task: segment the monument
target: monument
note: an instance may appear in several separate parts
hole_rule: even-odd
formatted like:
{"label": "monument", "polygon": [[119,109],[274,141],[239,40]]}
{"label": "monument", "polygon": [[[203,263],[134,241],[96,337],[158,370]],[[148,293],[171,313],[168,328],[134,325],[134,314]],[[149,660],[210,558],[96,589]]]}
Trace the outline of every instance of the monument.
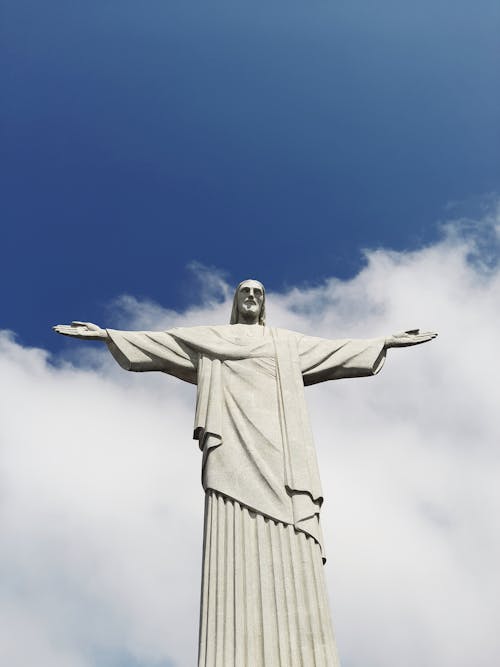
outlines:
{"label": "monument", "polygon": [[319,517],[323,499],[318,468],[305,403],[304,386],[335,379],[375,375],[382,368],[388,348],[411,346],[429,341],[438,334],[413,330],[385,338],[328,340],[265,326],[265,287],[256,280],[244,280],[236,289],[229,325],[176,328],[162,332],[104,330],[91,323],[75,322],[54,327],[55,332],[86,340],[103,340],[120,366],[129,371],[161,371],[198,386],[194,434],[202,452],[202,482],[206,494],[199,641],[199,667],[339,667],[323,573],[324,551]]}

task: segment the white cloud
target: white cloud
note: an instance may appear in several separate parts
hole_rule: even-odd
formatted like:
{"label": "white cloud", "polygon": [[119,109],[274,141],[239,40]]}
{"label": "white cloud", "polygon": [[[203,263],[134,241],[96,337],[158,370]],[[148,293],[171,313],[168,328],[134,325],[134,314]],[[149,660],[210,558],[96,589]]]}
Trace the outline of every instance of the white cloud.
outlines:
{"label": "white cloud", "polygon": [[[366,251],[367,266],[351,281],[330,280],[313,289],[295,289],[286,294],[268,294],[268,323],[328,337],[380,335],[418,326],[439,330],[438,341],[415,349],[391,350],[384,370],[377,378],[329,383],[307,389],[326,497],[323,522],[329,556],[326,570],[334,611],[335,627],[344,667],[471,667],[490,667],[500,661],[498,618],[500,543],[497,527],[500,504],[500,425],[496,385],[500,370],[498,351],[500,273],[494,259],[499,250],[490,239],[485,252],[484,238],[498,227],[498,217],[491,215],[479,224],[449,224],[440,243],[414,252]],[[112,659],[100,661],[95,656],[118,654],[141,665],[193,666],[196,654],[203,502],[199,479],[200,455],[191,436],[194,401],[194,388],[162,375],[123,373],[101,348],[77,346],[54,365],[43,350],[23,348],[5,331],[0,338],[1,407],[0,426],[0,560],[2,594],[0,598],[0,657],[10,667],[43,664],[58,667],[108,667]],[[228,322],[231,296],[219,273],[203,272],[204,304],[181,314],[123,296],[110,326],[159,329],[175,325]]]}

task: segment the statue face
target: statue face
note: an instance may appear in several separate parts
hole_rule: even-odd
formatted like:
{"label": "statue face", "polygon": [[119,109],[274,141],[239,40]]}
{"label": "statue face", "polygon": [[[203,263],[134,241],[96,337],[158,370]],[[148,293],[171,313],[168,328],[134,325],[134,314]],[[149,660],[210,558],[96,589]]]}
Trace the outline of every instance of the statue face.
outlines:
{"label": "statue face", "polygon": [[262,286],[259,282],[252,280],[248,280],[241,285],[238,291],[237,298],[240,321],[247,322],[258,322],[260,313],[264,299],[264,295]]}

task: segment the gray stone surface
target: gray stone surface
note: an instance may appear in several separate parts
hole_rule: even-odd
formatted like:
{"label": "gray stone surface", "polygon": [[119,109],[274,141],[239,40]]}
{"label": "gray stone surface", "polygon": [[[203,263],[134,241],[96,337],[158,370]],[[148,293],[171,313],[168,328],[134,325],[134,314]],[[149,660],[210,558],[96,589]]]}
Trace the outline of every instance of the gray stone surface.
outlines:
{"label": "gray stone surface", "polygon": [[163,371],[198,386],[194,434],[203,453],[202,480],[207,497],[204,542],[199,667],[334,667],[338,665],[321,565],[325,557],[320,525],[320,512],[323,496],[304,396],[304,386],[334,379],[374,375],[382,368],[388,348],[411,346],[432,340],[437,334],[412,330],[384,338],[328,340],[265,326],[265,289],[259,281],[245,280],[236,289],[229,325],[177,328],[164,332],[133,332],[103,329],[91,323],[75,322],[54,327],[55,332],[82,339],[104,341],[117,362],[127,371]]}

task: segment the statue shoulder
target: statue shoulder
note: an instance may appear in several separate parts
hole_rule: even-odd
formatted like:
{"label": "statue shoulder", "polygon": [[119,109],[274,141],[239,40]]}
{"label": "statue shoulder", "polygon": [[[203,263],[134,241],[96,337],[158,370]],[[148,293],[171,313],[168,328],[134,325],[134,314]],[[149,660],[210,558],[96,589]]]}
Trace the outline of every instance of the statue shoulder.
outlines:
{"label": "statue shoulder", "polygon": [[168,330],[166,333],[181,341],[192,345],[205,347],[215,343],[222,339],[229,338],[231,333],[231,325],[202,326],[182,327],[176,327]]}
{"label": "statue shoulder", "polygon": [[230,329],[230,325],[194,325],[196,326],[182,327],[174,327],[167,330],[166,329],[166,333],[170,333],[174,335],[194,334],[215,333],[219,332],[220,333]]}

